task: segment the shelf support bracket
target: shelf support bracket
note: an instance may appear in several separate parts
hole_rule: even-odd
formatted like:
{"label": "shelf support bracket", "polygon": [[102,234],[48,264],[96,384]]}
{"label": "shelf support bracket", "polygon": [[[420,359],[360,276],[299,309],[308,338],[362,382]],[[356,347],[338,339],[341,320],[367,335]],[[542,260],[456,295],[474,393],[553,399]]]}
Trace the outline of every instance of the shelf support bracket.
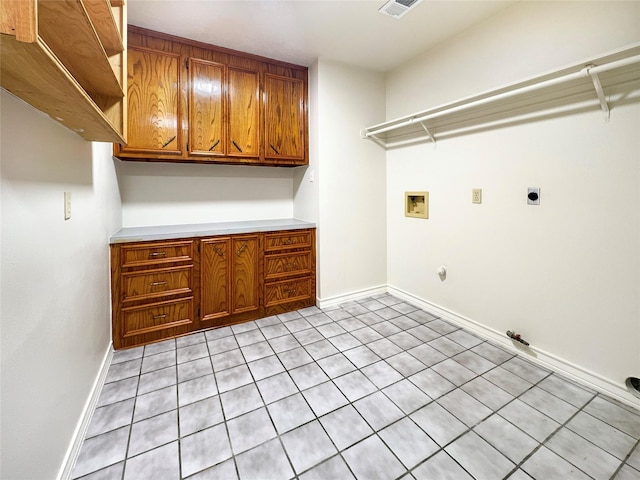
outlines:
{"label": "shelf support bracket", "polygon": [[386,144],[380,139],[374,135],[370,134],[365,138],[372,140],[380,146],[386,149]]}
{"label": "shelf support bracket", "polygon": [[593,68],[593,65],[588,65],[585,69],[586,74],[588,74],[592,81],[601,106],[601,108],[604,114],[604,118],[605,122],[609,122],[610,118],[610,111],[606,97],[599,78],[597,72],[591,72],[591,68]]}
{"label": "shelf support bracket", "polygon": [[427,134],[431,140],[435,145],[436,141],[434,137],[423,122],[419,121],[420,124]]}

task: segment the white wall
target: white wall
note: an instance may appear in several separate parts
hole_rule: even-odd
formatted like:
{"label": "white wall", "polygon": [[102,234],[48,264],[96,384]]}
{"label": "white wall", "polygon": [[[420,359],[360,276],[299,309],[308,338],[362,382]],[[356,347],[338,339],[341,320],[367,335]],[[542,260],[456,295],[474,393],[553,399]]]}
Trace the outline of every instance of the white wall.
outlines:
{"label": "white wall", "polygon": [[293,182],[294,168],[270,168],[264,167],[159,163],[127,162],[117,160],[117,169],[122,201],[123,227],[163,225],[288,218],[293,217]]}
{"label": "white wall", "polygon": [[385,159],[384,151],[359,137],[360,129],[384,117],[384,79],[382,75],[327,61],[321,59],[313,72],[317,77],[317,117],[317,130],[311,133],[317,149],[311,156],[317,155],[317,166],[313,166],[318,184],[319,225],[318,258],[319,264],[318,295],[324,305],[347,294],[386,285],[386,248]]}
{"label": "white wall", "polygon": [[[120,228],[120,204],[114,166],[110,154],[111,145],[87,142],[41,113],[2,90],[1,95],[1,302],[0,306],[1,350],[1,479],[37,479],[54,478],[61,467],[110,343],[109,270],[108,237]],[[63,214],[63,194],[66,190],[72,192],[72,218],[65,222]]]}
{"label": "white wall", "polygon": [[[630,402],[622,384],[627,376],[640,376],[640,196],[640,104],[625,105],[613,105],[610,123],[604,123],[599,110],[535,122],[387,152],[388,221],[388,279],[391,286],[478,324],[481,331],[503,337],[507,329],[516,329],[543,356],[586,378],[601,380]],[[525,78],[639,41],[640,2],[526,2],[451,40],[387,76],[387,118],[408,114]],[[430,220],[404,218],[401,197],[406,190],[430,190]],[[541,186],[541,206],[526,206],[527,186]],[[471,205],[471,188],[483,188],[483,205]],[[449,275],[443,283],[435,273],[438,266],[448,265]]]}

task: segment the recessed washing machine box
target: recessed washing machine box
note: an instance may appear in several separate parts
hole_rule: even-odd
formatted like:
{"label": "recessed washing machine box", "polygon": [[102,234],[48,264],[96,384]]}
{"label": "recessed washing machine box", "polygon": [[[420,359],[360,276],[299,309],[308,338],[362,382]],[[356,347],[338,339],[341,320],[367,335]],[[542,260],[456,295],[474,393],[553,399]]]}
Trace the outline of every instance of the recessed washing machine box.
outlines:
{"label": "recessed washing machine box", "polygon": [[409,217],[422,218],[428,219],[429,201],[429,192],[405,192],[405,216]]}

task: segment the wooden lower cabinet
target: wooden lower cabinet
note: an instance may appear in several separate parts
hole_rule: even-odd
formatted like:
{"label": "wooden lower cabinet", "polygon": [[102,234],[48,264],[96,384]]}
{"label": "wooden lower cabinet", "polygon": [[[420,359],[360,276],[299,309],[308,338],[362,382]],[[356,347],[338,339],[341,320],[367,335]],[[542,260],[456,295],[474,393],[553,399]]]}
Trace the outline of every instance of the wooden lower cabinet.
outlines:
{"label": "wooden lower cabinet", "polygon": [[315,230],[311,229],[280,232],[265,233],[264,276],[265,281],[264,296],[265,315],[272,315],[307,307],[315,304],[315,258]]}
{"label": "wooden lower cabinet", "polygon": [[113,345],[117,349],[132,347],[187,334],[195,331],[247,321],[315,305],[315,229],[298,230],[144,242],[135,242],[111,245]]}
{"label": "wooden lower cabinet", "polygon": [[200,320],[204,327],[210,327],[227,324],[232,320],[242,320],[239,315],[258,311],[260,307],[259,280],[259,239],[258,235],[248,236],[221,237],[200,240],[200,289],[201,297]]}

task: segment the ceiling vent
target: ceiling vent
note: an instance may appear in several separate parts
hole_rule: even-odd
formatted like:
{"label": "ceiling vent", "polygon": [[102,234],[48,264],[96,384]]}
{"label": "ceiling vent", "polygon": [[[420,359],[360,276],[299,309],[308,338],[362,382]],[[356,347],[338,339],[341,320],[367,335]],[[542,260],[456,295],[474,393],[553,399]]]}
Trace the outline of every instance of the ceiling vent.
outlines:
{"label": "ceiling vent", "polygon": [[395,18],[400,18],[411,9],[421,2],[421,0],[390,0],[378,10],[379,12],[391,16]]}

